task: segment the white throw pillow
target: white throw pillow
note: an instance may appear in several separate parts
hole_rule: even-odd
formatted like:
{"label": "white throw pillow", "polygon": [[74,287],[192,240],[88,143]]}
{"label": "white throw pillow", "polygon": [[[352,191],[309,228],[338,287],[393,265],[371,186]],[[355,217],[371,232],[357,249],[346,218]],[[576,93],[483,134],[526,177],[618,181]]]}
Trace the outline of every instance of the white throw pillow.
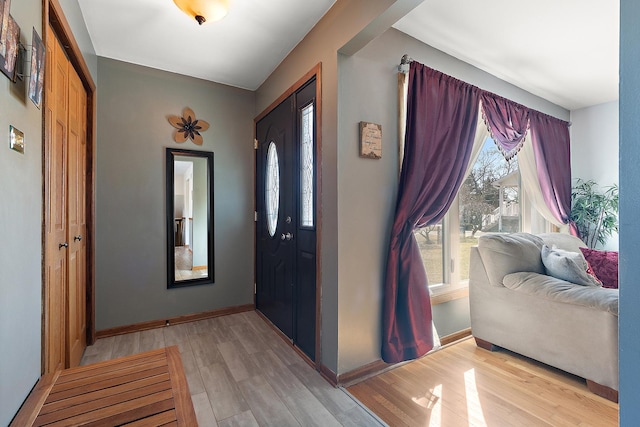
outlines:
{"label": "white throw pillow", "polygon": [[547,275],[576,284],[586,286],[601,286],[591,275],[586,272],[587,266],[582,254],[543,245],[541,252],[542,261],[545,267]]}

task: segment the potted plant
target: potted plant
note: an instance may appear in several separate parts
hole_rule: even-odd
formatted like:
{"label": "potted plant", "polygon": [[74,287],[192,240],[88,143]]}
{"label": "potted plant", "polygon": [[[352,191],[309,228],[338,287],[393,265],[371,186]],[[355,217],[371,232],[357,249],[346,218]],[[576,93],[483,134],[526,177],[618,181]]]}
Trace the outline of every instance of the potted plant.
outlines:
{"label": "potted plant", "polygon": [[592,250],[599,243],[604,245],[613,232],[618,232],[618,208],[619,202],[618,187],[615,183],[601,191],[598,185],[592,180],[583,180],[578,178],[575,185],[572,190],[572,201],[571,220],[576,223],[581,238]]}

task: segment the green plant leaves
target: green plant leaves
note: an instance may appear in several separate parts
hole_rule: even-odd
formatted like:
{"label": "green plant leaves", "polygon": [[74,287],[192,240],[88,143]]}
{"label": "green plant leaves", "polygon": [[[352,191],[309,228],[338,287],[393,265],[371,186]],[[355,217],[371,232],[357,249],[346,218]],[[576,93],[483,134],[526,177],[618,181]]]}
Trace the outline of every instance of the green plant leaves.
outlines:
{"label": "green plant leaves", "polygon": [[596,243],[605,244],[607,240],[613,233],[618,231],[618,217],[619,197],[618,186],[615,184],[606,188],[602,192],[594,180],[583,180],[578,178],[572,190],[572,201],[571,220],[575,222],[578,228],[581,237],[590,248],[595,248]]}

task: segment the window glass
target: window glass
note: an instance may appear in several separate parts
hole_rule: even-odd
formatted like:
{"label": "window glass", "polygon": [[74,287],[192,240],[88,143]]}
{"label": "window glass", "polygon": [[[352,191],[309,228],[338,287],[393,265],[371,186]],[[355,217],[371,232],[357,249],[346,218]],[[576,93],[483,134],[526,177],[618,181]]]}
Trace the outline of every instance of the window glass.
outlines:
{"label": "window glass", "polygon": [[313,126],[313,104],[310,104],[302,109],[301,120],[301,184],[300,188],[301,194],[301,226],[306,227],[314,227],[314,190],[313,186],[314,178],[314,142],[313,137],[314,133]]}
{"label": "window glass", "polygon": [[[517,158],[507,162],[491,138],[487,138],[475,163],[460,189],[447,214],[439,223],[414,232],[425,267],[431,291],[437,293],[466,286],[469,276],[470,255],[471,247],[477,245],[479,236],[486,233],[511,233],[525,230],[530,232],[535,221],[542,223],[536,229],[544,230],[546,222],[538,219],[538,215],[527,202],[526,196],[521,189]],[[522,215],[523,207],[531,212],[525,222]]]}
{"label": "window glass", "polygon": [[442,220],[436,224],[419,229],[414,231],[415,236],[418,244],[425,267],[429,284],[430,286],[445,283],[444,264],[444,246],[443,242],[444,238],[444,223]]}
{"label": "window glass", "polygon": [[460,226],[458,252],[458,264],[460,268],[459,280],[469,280],[469,259],[471,246],[477,245],[477,238],[484,233],[493,232],[502,232],[509,233],[521,231],[520,194],[520,178],[516,159],[507,162],[491,138],[487,138],[478,158],[458,193]]}
{"label": "window glass", "polygon": [[265,203],[267,219],[267,226],[270,237],[273,237],[276,231],[279,208],[280,179],[279,174],[279,163],[277,151],[275,143],[271,142],[268,149],[267,156],[267,161],[265,185]]}

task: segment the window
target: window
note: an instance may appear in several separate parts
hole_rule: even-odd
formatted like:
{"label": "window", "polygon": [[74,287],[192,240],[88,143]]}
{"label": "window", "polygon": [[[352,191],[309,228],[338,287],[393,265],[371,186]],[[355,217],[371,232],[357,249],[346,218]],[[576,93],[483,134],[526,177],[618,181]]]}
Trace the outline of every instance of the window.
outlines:
{"label": "window", "polygon": [[430,288],[433,294],[450,291],[467,286],[469,277],[470,248],[476,245],[480,236],[485,233],[529,231],[534,232],[545,232],[544,220],[528,205],[524,192],[521,187],[517,159],[507,162],[491,138],[487,138],[476,161],[460,189],[444,220],[437,224],[414,231],[424,262]]}
{"label": "window", "polygon": [[314,227],[314,221],[314,153],[313,104],[309,104],[301,110],[301,168],[300,172],[301,176],[301,183],[300,187],[301,195],[301,227]]}
{"label": "window", "polygon": [[420,250],[427,274],[428,280],[430,285],[437,285],[445,283],[444,264],[444,247],[443,243],[444,237],[444,221],[442,220],[436,224],[419,229],[414,232]]}
{"label": "window", "polygon": [[275,143],[271,142],[268,149],[267,156],[267,161],[265,185],[265,201],[267,216],[267,223],[269,234],[272,238],[275,235],[277,224],[279,210],[280,194],[279,160]]}

